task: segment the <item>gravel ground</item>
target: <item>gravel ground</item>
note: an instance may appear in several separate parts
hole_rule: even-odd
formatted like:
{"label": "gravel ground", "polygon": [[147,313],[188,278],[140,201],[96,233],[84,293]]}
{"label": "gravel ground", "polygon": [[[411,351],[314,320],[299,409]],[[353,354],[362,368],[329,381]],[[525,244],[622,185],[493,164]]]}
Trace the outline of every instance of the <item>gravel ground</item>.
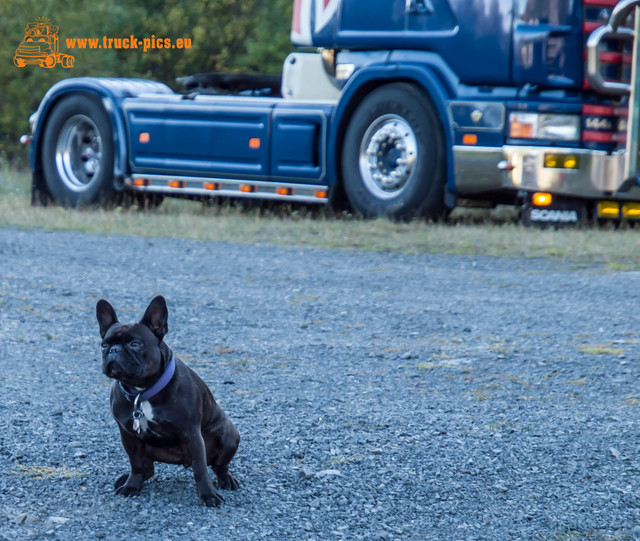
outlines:
{"label": "gravel ground", "polygon": [[[0,539],[215,540],[578,540],[640,539],[640,465],[638,457],[640,342],[636,301],[640,287],[639,272],[611,272],[597,266],[574,268],[556,261],[332,251],[0,229]],[[243,437],[230,469],[242,483],[239,492],[225,492],[226,504],[210,510],[199,503],[190,469],[162,464],[137,499],[115,496],[111,483],[129,466],[108,406],[109,381],[101,373],[95,301],[107,297],[124,321],[138,320],[154,294],[164,294],[169,304],[169,346],[202,376]]]}

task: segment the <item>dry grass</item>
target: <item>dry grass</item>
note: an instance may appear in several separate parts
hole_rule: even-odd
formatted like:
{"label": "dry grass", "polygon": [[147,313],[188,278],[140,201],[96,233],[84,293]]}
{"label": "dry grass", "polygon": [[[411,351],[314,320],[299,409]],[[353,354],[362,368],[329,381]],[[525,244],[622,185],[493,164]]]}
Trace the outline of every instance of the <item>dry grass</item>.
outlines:
{"label": "dry grass", "polygon": [[278,207],[274,210],[233,208],[227,205],[206,206],[198,202],[168,199],[155,211],[126,210],[119,208],[111,211],[97,210],[69,210],[56,207],[32,207],[29,203],[29,174],[5,168],[0,172],[0,227],[33,228],[158,237],[173,237],[212,241],[251,243],[264,243],[286,246],[369,250],[383,252],[460,254],[534,258],[549,257],[580,265],[599,264],[614,270],[640,269],[640,254],[638,246],[640,231],[632,229],[609,229],[591,228],[583,229],[541,230],[523,227],[508,218],[497,224],[494,215],[479,215],[456,211],[454,219],[445,224],[429,224],[419,220],[408,223],[394,223],[383,219],[371,221],[315,210]]}
{"label": "dry grass", "polygon": [[35,465],[25,466],[20,463],[18,466],[19,470],[11,473],[35,479],[41,479],[62,478],[67,479],[84,475],[88,475],[88,474],[72,470],[66,466],[57,466],[57,467],[41,465]]}

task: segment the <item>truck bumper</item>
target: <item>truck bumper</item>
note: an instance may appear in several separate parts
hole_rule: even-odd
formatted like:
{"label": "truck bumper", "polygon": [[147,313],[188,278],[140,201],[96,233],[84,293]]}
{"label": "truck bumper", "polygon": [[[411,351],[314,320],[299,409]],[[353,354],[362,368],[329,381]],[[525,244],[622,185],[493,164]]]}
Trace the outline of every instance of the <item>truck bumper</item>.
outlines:
{"label": "truck bumper", "polygon": [[[550,147],[512,146],[508,145],[503,147],[482,147],[454,146],[453,150],[456,185],[456,191],[459,196],[480,197],[485,194],[508,190],[543,191],[570,198],[593,200],[607,199],[625,201],[640,201],[640,185],[636,182],[629,186],[623,177],[625,155],[624,151],[612,154],[606,152],[582,149]],[[578,160],[575,168],[545,167],[545,157],[550,154],[561,156],[572,156]]]}

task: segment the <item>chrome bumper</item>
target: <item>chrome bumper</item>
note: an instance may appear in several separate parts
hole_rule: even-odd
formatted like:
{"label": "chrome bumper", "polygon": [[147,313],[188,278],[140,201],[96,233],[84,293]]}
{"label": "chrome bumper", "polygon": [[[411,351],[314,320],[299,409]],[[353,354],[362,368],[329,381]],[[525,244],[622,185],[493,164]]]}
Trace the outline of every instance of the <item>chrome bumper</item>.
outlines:
{"label": "chrome bumper", "polygon": [[[549,147],[506,146],[501,148],[454,146],[453,151],[457,194],[461,196],[477,196],[507,189],[534,191],[543,191],[569,197],[593,199],[640,200],[640,186],[636,183],[630,186],[625,181],[624,169],[625,165],[625,151],[620,151],[611,155],[603,151]],[[544,158],[547,153],[573,155],[579,157],[579,167],[575,169],[548,168],[544,166]]]}

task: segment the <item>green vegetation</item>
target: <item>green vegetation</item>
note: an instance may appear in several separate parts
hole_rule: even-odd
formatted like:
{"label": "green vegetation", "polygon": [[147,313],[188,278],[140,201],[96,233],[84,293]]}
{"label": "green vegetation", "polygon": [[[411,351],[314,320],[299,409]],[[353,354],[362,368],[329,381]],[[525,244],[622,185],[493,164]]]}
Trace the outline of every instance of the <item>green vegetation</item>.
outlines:
{"label": "green vegetation", "polygon": [[[0,96],[0,157],[25,167],[26,152],[18,143],[19,136],[29,131],[28,116],[34,112],[47,89],[60,79],[83,76],[111,76],[142,77],[164,82],[177,90],[181,89],[174,79],[181,76],[217,71],[279,73],[284,59],[291,48],[289,40],[292,0],[195,0],[187,2],[180,0],[103,0],[97,3],[84,0],[1,0],[0,7],[0,85],[3,90]],[[13,65],[14,52],[23,39],[25,26],[40,17],[47,17],[59,28],[60,52],[75,56],[75,65],[67,70],[59,65],[49,69],[31,65],[20,68]],[[180,38],[191,38],[191,49],[160,49],[149,51],[110,48],[90,49],[67,49],[66,38],[126,38],[132,35],[141,38],[154,36],[176,40]]]}
{"label": "green vegetation", "polygon": [[[463,211],[455,211],[452,219],[446,224],[431,224],[418,220],[407,223],[395,223],[384,219],[364,220],[318,208],[277,206],[266,209],[257,205],[232,204],[208,205],[195,201],[167,199],[157,209],[144,212],[120,207],[109,211],[96,209],[70,210],[58,207],[31,207],[30,202],[30,175],[19,171],[0,166],[0,227],[35,228],[156,237],[173,237],[212,241],[273,244],[282,246],[353,249],[414,254],[423,253],[440,253],[532,258],[545,257],[571,264],[575,269],[596,265],[605,270],[640,270],[640,255],[637,251],[639,230],[635,229],[584,229],[542,230],[523,227],[509,220],[494,222],[491,218],[471,220]],[[599,354],[618,354],[618,348],[598,345],[596,350],[589,344],[583,345],[584,353]],[[524,264],[522,268],[523,279],[535,269]],[[491,346],[496,352],[504,349],[507,345],[497,342]],[[305,302],[304,298],[293,302]]]}

